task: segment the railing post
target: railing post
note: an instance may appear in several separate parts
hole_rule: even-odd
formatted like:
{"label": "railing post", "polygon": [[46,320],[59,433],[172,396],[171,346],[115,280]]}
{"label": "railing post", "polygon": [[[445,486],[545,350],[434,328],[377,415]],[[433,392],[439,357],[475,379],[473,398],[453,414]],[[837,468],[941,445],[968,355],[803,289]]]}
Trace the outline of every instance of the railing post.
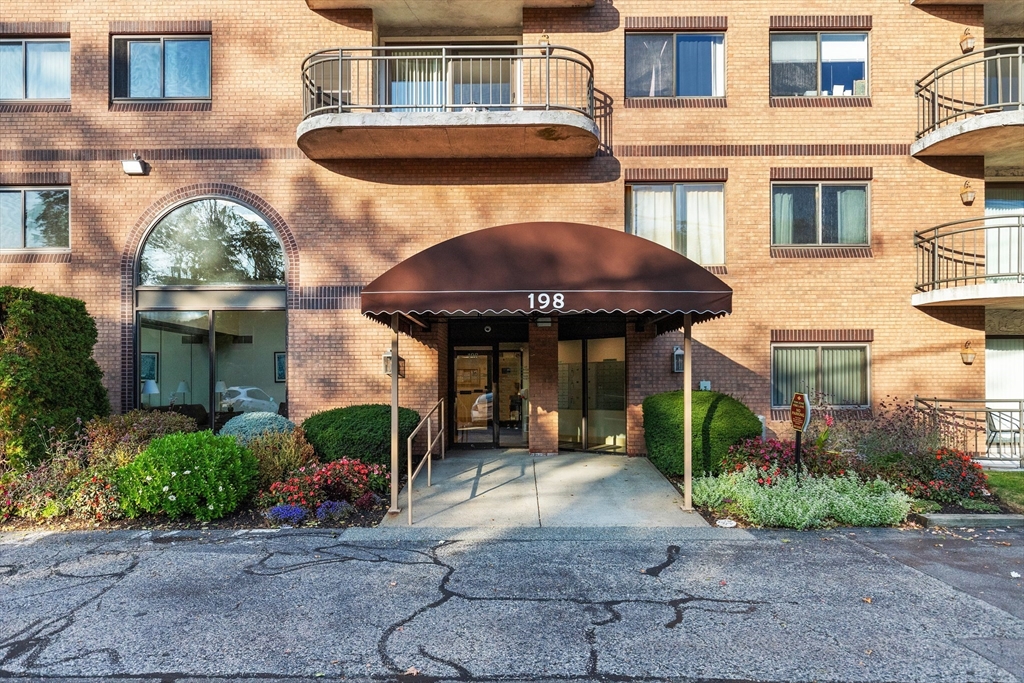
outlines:
{"label": "railing post", "polygon": [[1019,460],[1018,466],[1024,469],[1024,400],[1020,400],[1018,406],[1018,427],[1017,452]]}
{"label": "railing post", "polygon": [[551,101],[551,77],[550,73],[551,69],[551,49],[550,45],[546,45],[545,50],[546,83],[545,110],[549,110]]}
{"label": "railing post", "polygon": [[936,283],[938,279],[938,235],[936,231],[933,231],[932,239],[933,263],[933,268],[931,280],[931,285],[927,291],[933,291],[938,288]]}
{"label": "railing post", "polygon": [[427,485],[429,488],[432,484],[432,454],[433,448],[432,425],[432,419],[428,414],[427,423],[427,440],[428,448],[425,456],[428,460],[427,465]]}
{"label": "railing post", "polygon": [[447,424],[445,420],[445,404],[443,398],[440,403],[440,421],[439,432],[441,435],[441,457],[444,461],[446,446]]}
{"label": "railing post", "polygon": [[930,129],[937,129],[939,112],[938,105],[938,69],[933,70],[932,95],[932,101],[933,105],[932,110],[932,119]]}

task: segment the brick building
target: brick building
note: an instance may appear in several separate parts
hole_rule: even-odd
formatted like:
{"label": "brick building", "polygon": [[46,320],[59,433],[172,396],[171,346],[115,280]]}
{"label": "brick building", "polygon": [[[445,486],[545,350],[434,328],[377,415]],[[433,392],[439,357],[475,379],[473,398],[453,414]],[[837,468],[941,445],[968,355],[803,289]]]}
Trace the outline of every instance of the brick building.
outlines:
{"label": "brick building", "polygon": [[[456,311],[428,304],[401,310],[402,404],[425,412],[439,400],[447,406],[453,442],[643,453],[641,402],[646,395],[680,387],[681,307],[576,307],[558,282],[625,270],[640,276],[663,249],[731,289],[731,314],[694,327],[692,383],[735,395],[781,431],[793,389],[823,390],[838,405],[866,409],[889,397],[934,397],[978,421],[979,453],[1020,453],[1020,409],[997,401],[1024,399],[1024,112],[1021,92],[1024,13],[1018,1],[754,0],[451,0],[172,0],[152,6],[113,0],[48,3],[6,0],[0,10],[0,282],[82,298],[99,325],[98,357],[115,410],[180,402],[201,407],[213,425],[237,410],[278,409],[298,420],[325,407],[390,400],[382,356],[390,349],[389,310],[371,308],[362,288],[393,271],[417,280],[415,256],[447,240],[448,272],[478,274],[521,254],[517,236],[552,235],[524,276],[520,307],[477,304]],[[607,230],[636,236],[569,274],[569,255]],[[510,223],[528,226],[480,233],[475,252],[463,238]],[[538,273],[552,274],[544,290],[528,290]]]}

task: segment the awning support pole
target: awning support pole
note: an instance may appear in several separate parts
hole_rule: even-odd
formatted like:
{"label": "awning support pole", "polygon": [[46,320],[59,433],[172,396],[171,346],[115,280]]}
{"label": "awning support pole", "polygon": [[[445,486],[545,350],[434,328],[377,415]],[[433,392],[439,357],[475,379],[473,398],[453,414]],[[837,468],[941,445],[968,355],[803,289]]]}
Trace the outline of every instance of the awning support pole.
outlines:
{"label": "awning support pole", "polygon": [[399,313],[392,314],[391,367],[391,475],[390,483],[391,495],[391,502],[389,513],[396,514],[400,512],[399,501],[399,367],[399,326],[400,322]]}
{"label": "awning support pole", "polygon": [[692,498],[692,393],[692,315],[688,313],[684,315],[684,371],[683,375],[684,429],[684,510],[693,511]]}

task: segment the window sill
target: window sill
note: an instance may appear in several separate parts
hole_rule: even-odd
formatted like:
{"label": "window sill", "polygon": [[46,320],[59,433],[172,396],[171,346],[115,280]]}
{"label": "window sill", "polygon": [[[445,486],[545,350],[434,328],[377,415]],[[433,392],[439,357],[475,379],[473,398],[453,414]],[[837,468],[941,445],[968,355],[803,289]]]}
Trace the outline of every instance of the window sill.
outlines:
{"label": "window sill", "polygon": [[624,99],[624,108],[656,109],[661,108],[727,108],[727,99],[722,97],[628,97]]}
{"label": "window sill", "polygon": [[835,259],[850,259],[873,258],[871,246],[770,246],[770,258],[789,259],[820,259],[824,258]]}
{"label": "window sill", "polygon": [[71,112],[71,103],[67,101],[5,101],[0,103],[0,113],[21,113],[34,112],[57,113],[67,113]]}
{"label": "window sill", "polygon": [[146,101],[116,101],[110,104],[109,112],[137,112],[170,111],[176,112],[189,111],[212,111],[212,101],[185,101],[163,100],[158,101],[148,100]]}
{"label": "window sill", "polygon": [[[869,419],[873,416],[871,408],[860,406],[852,406],[848,407],[840,406],[832,406],[830,410],[842,412],[843,417],[857,419]],[[791,420],[791,410],[789,407],[781,408],[772,407],[771,410],[771,420],[777,422],[781,421],[788,422]],[[812,408],[812,414],[816,412],[821,413],[820,409]]]}
{"label": "window sill", "polygon": [[56,263],[70,263],[72,254],[70,250],[55,251],[19,250],[2,250],[0,253],[0,263],[9,264]]}
{"label": "window sill", "polygon": [[792,97],[770,97],[770,107],[775,108],[843,108],[872,107],[871,97],[861,96],[794,96]]}

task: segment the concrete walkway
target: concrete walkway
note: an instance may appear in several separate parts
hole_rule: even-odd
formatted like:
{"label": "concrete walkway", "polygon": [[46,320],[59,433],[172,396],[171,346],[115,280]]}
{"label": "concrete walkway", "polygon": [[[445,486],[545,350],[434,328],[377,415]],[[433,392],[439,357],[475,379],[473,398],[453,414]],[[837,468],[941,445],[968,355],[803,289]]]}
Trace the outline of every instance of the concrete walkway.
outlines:
{"label": "concrete walkway", "polygon": [[[526,450],[449,451],[448,458],[433,462],[433,486],[426,487],[426,471],[420,473],[413,490],[414,525],[418,526],[447,527],[703,527],[708,525],[699,514],[683,512],[683,497],[647,459],[605,454],[570,454],[554,456],[531,456]],[[386,517],[381,526],[407,526],[407,492],[404,488],[400,496],[401,514]]]}

